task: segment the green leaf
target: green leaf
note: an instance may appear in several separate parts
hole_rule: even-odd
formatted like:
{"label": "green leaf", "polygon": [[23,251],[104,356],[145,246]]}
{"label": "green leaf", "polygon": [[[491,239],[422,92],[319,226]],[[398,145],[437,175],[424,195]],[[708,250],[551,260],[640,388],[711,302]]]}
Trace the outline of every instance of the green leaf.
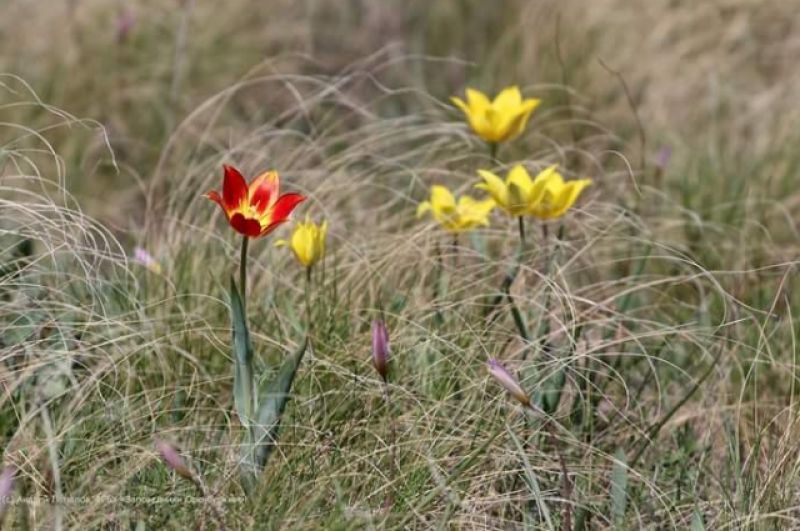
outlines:
{"label": "green leaf", "polygon": [[700,513],[697,509],[695,509],[692,518],[690,530],[693,531],[705,531],[705,527],[702,515]]}
{"label": "green leaf", "polygon": [[614,459],[614,465],[612,471],[610,490],[611,508],[612,520],[616,526],[623,522],[627,504],[627,485],[628,473],[627,458],[624,449],[620,448],[615,452]]}
{"label": "green leaf", "polygon": [[566,371],[563,366],[554,374],[549,377],[544,383],[542,394],[542,402],[543,410],[549,415],[553,414],[557,409],[561,399],[562,391],[566,381]]}
{"label": "green leaf", "polygon": [[281,417],[287,405],[290,395],[291,388],[296,374],[307,348],[308,342],[307,336],[296,351],[285,359],[274,378],[266,383],[260,393],[260,402],[256,422],[253,426],[254,440],[254,461],[258,469],[263,469],[277,442]]}
{"label": "green leaf", "polygon": [[234,398],[236,410],[242,424],[249,428],[252,422],[255,404],[254,400],[253,359],[253,351],[246,319],[245,309],[240,295],[232,276],[230,282],[230,305],[232,324],[232,339],[234,351]]}

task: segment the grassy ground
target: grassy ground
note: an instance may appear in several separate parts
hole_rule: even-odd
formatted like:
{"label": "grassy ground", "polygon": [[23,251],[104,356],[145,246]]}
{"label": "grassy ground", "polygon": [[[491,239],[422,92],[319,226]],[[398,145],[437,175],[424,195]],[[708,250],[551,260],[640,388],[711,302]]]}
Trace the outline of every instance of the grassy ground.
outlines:
{"label": "grassy ground", "polygon": [[[19,468],[15,493],[38,501],[9,507],[8,528],[179,529],[217,526],[206,504],[163,498],[195,496],[191,485],[165,467],[152,446],[156,437],[176,444],[218,498],[228,528],[559,529],[568,514],[575,529],[786,529],[800,527],[797,382],[798,282],[798,141],[796,1],[636,2],[617,0],[544,2],[422,1],[285,1],[175,2],[72,0],[50,5],[11,0],[0,6],[0,372],[0,427],[4,461]],[[243,433],[233,407],[227,280],[238,266],[238,241],[203,193],[219,186],[222,163],[234,163],[248,174],[276,167],[289,187],[310,196],[299,213],[330,220],[329,255],[313,281],[313,344],[299,371],[277,450],[253,493],[245,496],[236,468]],[[509,311],[487,320],[485,310],[515,260],[517,226],[496,214],[491,227],[453,239],[413,214],[434,182],[468,192],[481,168],[501,169],[519,161],[534,169],[559,162],[568,178],[591,177],[595,183],[562,222],[528,225],[529,245],[511,292],[533,338],[522,342]],[[251,243],[249,316],[258,366],[268,374],[304,337],[303,273],[269,238]],[[495,161],[447,99],[470,85],[492,92],[514,82],[543,101],[525,135],[501,148]],[[552,406],[544,416],[527,415],[488,377],[485,361],[496,356],[520,376],[526,389]],[[384,309],[393,345],[389,403],[370,363],[370,321]],[[163,266],[158,275],[130,260],[134,245],[145,246]],[[559,455],[565,459],[572,490],[565,493]]]}

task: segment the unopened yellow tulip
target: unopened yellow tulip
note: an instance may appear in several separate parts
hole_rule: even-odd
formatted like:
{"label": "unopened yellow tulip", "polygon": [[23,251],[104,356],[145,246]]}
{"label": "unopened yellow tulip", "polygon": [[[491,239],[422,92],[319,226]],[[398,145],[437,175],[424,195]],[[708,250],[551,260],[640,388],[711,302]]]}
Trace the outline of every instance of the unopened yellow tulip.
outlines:
{"label": "unopened yellow tulip", "polygon": [[325,243],[327,232],[327,220],[320,225],[318,225],[306,218],[305,222],[298,222],[295,227],[289,240],[280,240],[276,242],[276,246],[288,246],[293,252],[298,261],[308,269],[324,257],[325,249]]}
{"label": "unopened yellow tulip", "polygon": [[584,188],[592,184],[590,178],[565,182],[557,170],[557,165],[550,166],[532,178],[523,166],[517,164],[509,172],[505,181],[493,173],[483,170],[478,170],[483,182],[476,185],[477,188],[487,191],[497,204],[510,215],[515,216],[529,215],[542,219],[552,219],[562,216],[575,202]]}
{"label": "unopened yellow tulip", "polygon": [[469,196],[462,196],[457,200],[446,187],[439,185],[432,186],[430,200],[422,202],[417,208],[417,218],[430,211],[435,220],[447,230],[455,233],[470,230],[476,227],[489,225],[489,215],[495,204],[493,199],[477,200]]}
{"label": "unopened yellow tulip", "polygon": [[466,102],[455,96],[450,100],[464,112],[471,127],[479,137],[490,143],[497,143],[512,139],[523,132],[532,113],[540,103],[539,99],[523,99],[518,86],[512,86],[501,91],[491,102],[486,94],[471,88],[466,89]]}

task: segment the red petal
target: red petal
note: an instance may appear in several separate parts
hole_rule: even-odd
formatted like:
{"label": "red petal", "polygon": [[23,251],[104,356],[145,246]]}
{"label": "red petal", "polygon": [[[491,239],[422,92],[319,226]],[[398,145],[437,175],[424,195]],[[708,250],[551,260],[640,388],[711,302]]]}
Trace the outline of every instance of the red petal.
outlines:
{"label": "red petal", "polygon": [[222,199],[217,191],[211,191],[204,195],[208,198],[208,199],[213,201],[220,205],[224,210],[224,207]]}
{"label": "red petal", "polygon": [[280,220],[274,220],[260,232],[259,236],[265,236],[273,231],[282,224],[288,221],[288,218],[284,218]]}
{"label": "red petal", "polygon": [[225,209],[230,211],[238,208],[241,204],[246,202],[248,198],[248,190],[246,181],[240,172],[231,166],[224,165],[223,196],[223,204]]}
{"label": "red petal", "polygon": [[270,222],[270,225],[274,223],[279,223],[286,220],[298,204],[304,201],[306,197],[297,193],[289,193],[281,196],[276,202],[274,206]]}
{"label": "red petal", "polygon": [[238,232],[246,236],[255,237],[260,235],[261,231],[261,226],[257,219],[246,218],[240,213],[235,213],[229,220],[231,226]]}
{"label": "red petal", "polygon": [[256,208],[258,212],[263,213],[270,205],[270,201],[278,197],[279,191],[279,177],[276,171],[268,171],[255,178],[249,185],[249,198],[250,204]]}

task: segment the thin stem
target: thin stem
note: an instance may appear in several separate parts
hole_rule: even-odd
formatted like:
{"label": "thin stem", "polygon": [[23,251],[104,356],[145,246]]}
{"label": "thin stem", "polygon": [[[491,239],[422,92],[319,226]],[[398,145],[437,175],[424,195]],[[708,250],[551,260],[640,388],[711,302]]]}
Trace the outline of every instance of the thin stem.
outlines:
{"label": "thin stem", "polygon": [[312,323],[311,304],[310,297],[312,278],[312,269],[313,265],[306,268],[305,275],[305,305],[307,325],[307,332],[310,338],[312,328]]}
{"label": "thin stem", "polygon": [[440,325],[444,323],[444,319],[439,304],[441,285],[444,268],[443,258],[438,239],[437,238],[435,245],[436,269],[437,272],[433,288],[433,301],[435,312],[436,322]]}
{"label": "thin stem", "polygon": [[247,257],[249,241],[249,236],[243,236],[240,255],[239,274],[239,288],[243,307],[246,308],[247,270]]}
{"label": "thin stem", "polygon": [[[395,478],[399,473],[399,465],[397,461],[396,446],[397,439],[395,419],[392,414],[391,409],[390,392],[387,378],[384,379],[383,388],[387,414],[387,427],[390,447],[391,473],[395,475]],[[385,505],[388,506],[392,503],[392,494],[389,492],[385,501]]]}
{"label": "thin stem", "polygon": [[496,142],[488,142],[490,156],[493,163],[496,159],[499,146],[500,145]]}
{"label": "thin stem", "polygon": [[524,252],[526,245],[526,235],[524,217],[520,215],[518,218],[518,226],[520,241],[520,246],[521,252]]}

